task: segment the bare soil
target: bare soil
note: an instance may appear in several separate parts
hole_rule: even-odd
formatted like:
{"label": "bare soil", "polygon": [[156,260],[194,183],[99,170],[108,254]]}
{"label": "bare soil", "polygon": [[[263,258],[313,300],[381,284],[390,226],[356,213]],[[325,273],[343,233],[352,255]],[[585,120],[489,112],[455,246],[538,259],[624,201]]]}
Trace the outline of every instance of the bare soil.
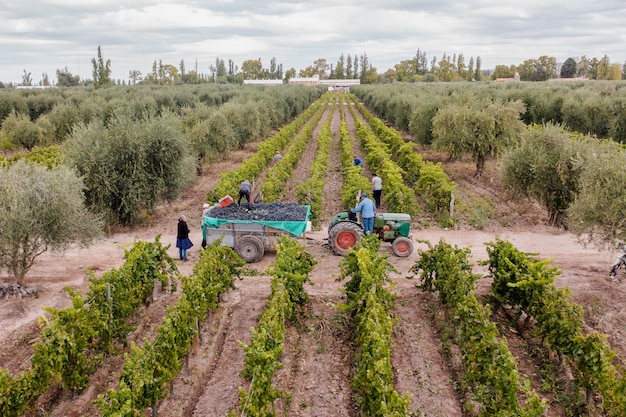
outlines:
{"label": "bare soil", "polygon": [[[443,229],[426,217],[418,220],[411,236],[416,242],[414,254],[406,258],[393,257],[389,243],[383,243],[381,251],[389,255],[388,261],[398,270],[389,277],[396,283],[397,305],[392,359],[396,377],[396,390],[401,394],[408,393],[411,401],[410,411],[416,416],[466,416],[458,391],[454,360],[444,348],[440,325],[441,310],[434,295],[424,293],[416,287],[420,282],[410,271],[428,241],[434,244],[441,239],[461,247],[471,247],[475,273],[486,274],[486,269],[477,262],[486,258],[485,244],[499,237],[508,240],[521,250],[551,259],[562,272],[555,285],[571,290],[573,301],[584,307],[587,329],[604,332],[623,363],[626,352],[625,315],[623,307],[625,287],[623,282],[611,283],[606,278],[615,253],[583,247],[571,233],[546,226],[546,213],[535,204],[508,196],[499,185],[496,161],[488,161],[486,174],[480,179],[473,178],[473,163],[466,160],[451,162],[424,149],[426,157],[442,161],[443,166],[459,187],[458,195],[460,220],[454,229]],[[122,265],[124,252],[138,239],[153,241],[158,234],[164,244],[171,244],[169,254],[177,260],[175,244],[177,219],[180,214],[186,214],[195,245],[189,252],[190,261],[177,264],[181,274],[191,274],[200,249],[202,203],[219,179],[219,173],[235,167],[255,151],[257,144],[252,143],[220,162],[208,167],[183,197],[175,202],[161,206],[145,224],[133,230],[118,230],[87,249],[72,249],[61,255],[46,254],[40,257],[27,276],[26,284],[39,289],[37,298],[0,300],[0,365],[15,374],[29,367],[34,343],[40,338],[37,318],[44,314],[43,307],[64,308],[70,304],[64,287],[85,291],[89,268],[97,274]],[[358,405],[350,383],[353,374],[354,350],[350,319],[335,306],[343,301],[341,290],[345,282],[338,281],[341,257],[333,256],[326,242],[327,230],[323,227],[299,240],[318,262],[310,275],[313,284],[304,287],[312,300],[300,324],[289,324],[283,358],[284,367],[276,376],[275,385],[291,394],[291,401],[277,401],[276,408],[280,416],[360,416]],[[224,416],[239,407],[238,387],[248,387],[239,374],[243,367],[243,350],[239,343],[250,343],[251,332],[264,308],[269,291],[270,278],[265,271],[276,258],[270,251],[260,262],[248,265],[249,271],[236,283],[237,289],[224,294],[220,308],[211,314],[202,326],[200,342],[172,386],[171,394],[159,404],[158,416]],[[29,415],[70,416],[99,415],[92,402],[99,394],[116,386],[123,359],[121,354],[106,358],[83,393],[72,395],[62,392],[57,385],[47,393]],[[341,177],[338,141],[339,111],[325,115],[333,118],[330,166],[324,191],[324,225],[339,208]],[[179,294],[160,293],[157,300],[141,311],[135,319],[137,327],[128,339],[139,343],[154,336],[154,331]],[[520,334],[495,314],[523,375],[532,379],[536,391],[544,381],[539,373],[533,351],[526,349]],[[314,155],[315,145],[310,145],[287,190],[305,179]],[[477,293],[488,293],[490,279],[486,276],[478,281]],[[555,402],[550,407],[549,416],[566,416],[562,406]],[[554,399],[554,390],[542,394],[550,401]],[[346,112],[350,128],[354,135],[350,113]],[[354,153],[363,156],[358,144]]]}

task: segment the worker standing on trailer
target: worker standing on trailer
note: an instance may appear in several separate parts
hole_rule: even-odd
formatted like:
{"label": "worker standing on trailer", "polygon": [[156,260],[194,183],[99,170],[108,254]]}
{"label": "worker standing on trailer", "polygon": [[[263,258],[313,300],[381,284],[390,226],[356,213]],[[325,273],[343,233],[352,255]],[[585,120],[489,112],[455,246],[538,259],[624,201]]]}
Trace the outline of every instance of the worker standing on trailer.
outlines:
{"label": "worker standing on trailer", "polygon": [[248,179],[245,179],[241,184],[239,190],[239,195],[238,204],[240,207],[242,198],[245,198],[247,202],[248,208],[249,209],[251,209],[251,197],[252,185]]}
{"label": "worker standing on trailer", "polygon": [[374,222],[376,207],[374,202],[368,198],[366,194],[362,193],[360,197],[360,201],[356,208],[350,210],[354,213],[361,212],[364,232],[364,234],[373,234],[373,230]]}

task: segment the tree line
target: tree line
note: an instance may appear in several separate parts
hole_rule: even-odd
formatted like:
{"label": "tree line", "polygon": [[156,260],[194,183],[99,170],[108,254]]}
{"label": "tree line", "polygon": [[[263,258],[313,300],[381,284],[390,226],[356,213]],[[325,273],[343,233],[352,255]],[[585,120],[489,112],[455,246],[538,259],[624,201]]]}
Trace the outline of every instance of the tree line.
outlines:
{"label": "tree line", "polygon": [[[221,84],[242,84],[244,79],[279,79],[285,81],[295,77],[312,77],[317,75],[322,79],[359,79],[362,84],[402,82],[427,82],[480,81],[502,79],[518,79],[522,81],[543,81],[555,78],[584,78],[598,80],[615,80],[626,79],[626,64],[613,63],[607,55],[600,58],[583,55],[579,57],[569,57],[560,66],[555,57],[545,56],[527,59],[518,64],[498,64],[492,69],[483,69],[480,56],[466,58],[463,53],[443,54],[439,59],[436,55],[429,59],[426,53],[418,48],[415,55],[394,65],[394,67],[380,74],[365,53],[351,55],[342,53],[335,63],[323,58],[316,58],[312,64],[298,71],[292,67],[288,69],[273,56],[268,65],[264,65],[261,58],[244,60],[239,67],[232,59],[225,60],[217,57],[214,63],[208,66],[208,72],[199,71],[197,61],[191,70],[182,58],[178,65],[166,63],[161,59],[154,60],[150,71],[145,73],[137,69],[130,70],[127,78],[114,80],[111,76],[111,61],[103,59],[101,47],[97,46],[97,57],[92,58],[92,78],[81,80],[80,76],[72,74],[67,67],[56,71],[57,80],[55,85],[59,87],[70,87],[92,85],[98,87],[120,85],[153,84],[160,85],[216,83]],[[35,82],[31,73],[24,69],[20,86],[53,86],[48,73],[42,73],[40,82]],[[0,82],[0,88],[15,86]]]}

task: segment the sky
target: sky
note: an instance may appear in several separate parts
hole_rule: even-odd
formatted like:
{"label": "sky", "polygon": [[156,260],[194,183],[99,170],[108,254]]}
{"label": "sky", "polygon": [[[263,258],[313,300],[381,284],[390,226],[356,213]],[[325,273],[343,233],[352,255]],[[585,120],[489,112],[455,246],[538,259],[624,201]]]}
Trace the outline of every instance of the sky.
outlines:
{"label": "sky", "polygon": [[104,60],[110,60],[113,79],[128,80],[130,70],[137,70],[144,74],[150,73],[155,60],[178,67],[183,59],[186,69],[208,74],[218,58],[227,64],[231,59],[239,68],[244,60],[259,59],[267,69],[272,58],[286,70],[292,68],[300,71],[321,57],[334,66],[340,57],[367,55],[369,61],[381,74],[403,60],[414,58],[419,49],[429,60],[462,53],[466,64],[480,56],[482,69],[491,69],[498,65],[518,65],[527,60],[547,55],[562,63],[569,57],[601,58],[606,54],[612,63],[624,64],[626,57],[626,3],[621,0],[464,0],[319,0],[315,2],[260,0],[167,1],[153,0],[4,0],[0,12],[0,82],[21,83],[25,71],[30,74],[34,84],[40,83],[45,72],[53,83],[57,81],[56,70],[65,70],[84,79],[92,79],[92,62],[100,45]]}

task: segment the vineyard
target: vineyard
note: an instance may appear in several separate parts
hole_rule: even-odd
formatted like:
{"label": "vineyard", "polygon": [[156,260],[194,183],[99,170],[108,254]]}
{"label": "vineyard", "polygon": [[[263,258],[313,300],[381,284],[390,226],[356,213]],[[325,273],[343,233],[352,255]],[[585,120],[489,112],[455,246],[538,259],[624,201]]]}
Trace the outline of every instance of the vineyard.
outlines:
{"label": "vineyard", "polygon": [[[572,234],[548,225],[548,214],[538,205],[508,196],[499,182],[497,164],[488,159],[480,179],[473,176],[475,165],[470,158],[453,160],[411,143],[379,119],[351,94],[325,94],[297,117],[264,140],[253,141],[210,167],[181,199],[159,206],[152,221],[132,231],[120,230],[89,248],[71,250],[62,255],[45,255],[32,269],[26,280],[42,280],[38,298],[2,301],[0,308],[1,347],[0,352],[0,415],[53,416],[347,416],[621,416],[626,414],[626,335],[623,284],[606,280],[613,253],[581,246]],[[284,239],[258,263],[244,265],[229,248],[212,246],[200,251],[202,203],[233,194],[243,178],[253,181],[255,195],[262,191],[265,202],[296,202],[310,206],[313,230],[298,240]],[[326,243],[328,221],[336,213],[353,206],[357,189],[369,191],[373,172],[385,179],[382,211],[410,213],[416,226],[412,232],[416,250],[408,258],[393,257],[390,245],[371,238],[345,257],[334,256]],[[186,213],[194,244],[188,263],[176,262],[176,219]],[[455,225],[447,216],[452,190],[461,204],[475,203]],[[492,216],[485,220],[476,201],[491,203]],[[278,148],[285,157],[274,165],[270,159]],[[352,164],[356,155],[366,162],[364,170]],[[45,306],[49,313],[36,323]]]}

